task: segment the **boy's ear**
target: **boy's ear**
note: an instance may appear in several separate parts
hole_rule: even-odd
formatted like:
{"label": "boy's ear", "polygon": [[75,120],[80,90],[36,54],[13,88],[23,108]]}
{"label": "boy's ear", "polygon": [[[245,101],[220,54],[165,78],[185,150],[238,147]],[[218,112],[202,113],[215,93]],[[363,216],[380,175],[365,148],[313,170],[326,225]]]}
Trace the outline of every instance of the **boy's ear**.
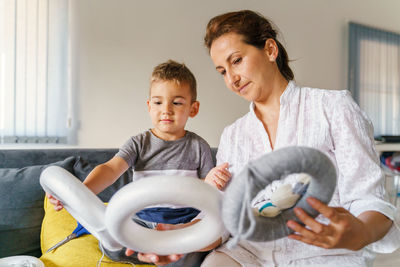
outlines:
{"label": "boy's ear", "polygon": [[150,100],[147,100],[148,112],[150,112]]}
{"label": "boy's ear", "polygon": [[199,110],[199,105],[201,104],[197,101],[196,101],[192,103],[191,106],[190,112],[189,116],[193,118],[194,117],[198,114]]}

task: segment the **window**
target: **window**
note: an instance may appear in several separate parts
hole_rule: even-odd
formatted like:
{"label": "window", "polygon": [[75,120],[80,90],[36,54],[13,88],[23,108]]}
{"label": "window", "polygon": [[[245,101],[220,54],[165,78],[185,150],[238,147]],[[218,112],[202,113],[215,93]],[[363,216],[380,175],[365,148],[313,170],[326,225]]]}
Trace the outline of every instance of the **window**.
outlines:
{"label": "window", "polygon": [[349,34],[349,88],[352,92],[355,99],[363,110],[368,114],[372,121],[374,126],[374,135],[377,137],[384,135],[400,135],[400,34],[390,32],[377,29],[354,23],[350,23]]}
{"label": "window", "polygon": [[69,69],[68,0],[0,0],[0,143],[68,143],[71,130],[71,111],[72,99],[69,87]]}

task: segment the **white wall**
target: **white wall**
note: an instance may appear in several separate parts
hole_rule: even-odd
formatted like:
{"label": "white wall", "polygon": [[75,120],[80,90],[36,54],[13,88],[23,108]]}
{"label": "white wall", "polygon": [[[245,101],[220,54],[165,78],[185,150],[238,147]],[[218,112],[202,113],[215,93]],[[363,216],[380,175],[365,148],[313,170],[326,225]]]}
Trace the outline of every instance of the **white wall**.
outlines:
{"label": "white wall", "polygon": [[400,0],[279,0],[140,0],[72,0],[73,62],[72,76],[74,80],[73,84],[78,93],[79,104],[78,113],[79,118],[78,147],[118,147],[129,137],[151,127],[145,103],[148,95],[148,80],[154,66],[170,58],[183,62],[192,70],[198,80],[198,95],[200,103],[200,113],[196,118],[189,120],[188,129],[196,132],[207,140],[211,146],[217,146],[223,128],[248,111],[248,103],[227,90],[222,79],[216,72],[206,49],[203,45],[203,38],[207,22],[212,17],[224,12],[243,9],[250,9],[260,12],[273,21],[279,28],[283,43],[293,61],[291,64],[298,84],[321,88],[338,89],[346,89],[347,69],[347,23],[353,21],[393,31],[400,32]]}

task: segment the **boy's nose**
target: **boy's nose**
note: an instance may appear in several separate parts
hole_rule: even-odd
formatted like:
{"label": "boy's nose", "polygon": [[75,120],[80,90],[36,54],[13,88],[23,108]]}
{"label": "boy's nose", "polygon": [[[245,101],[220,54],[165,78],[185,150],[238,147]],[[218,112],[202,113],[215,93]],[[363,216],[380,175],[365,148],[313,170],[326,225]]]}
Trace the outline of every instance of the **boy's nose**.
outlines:
{"label": "boy's nose", "polygon": [[172,113],[172,109],[171,105],[167,104],[165,106],[164,104],[163,111],[162,109],[163,114],[168,114]]}

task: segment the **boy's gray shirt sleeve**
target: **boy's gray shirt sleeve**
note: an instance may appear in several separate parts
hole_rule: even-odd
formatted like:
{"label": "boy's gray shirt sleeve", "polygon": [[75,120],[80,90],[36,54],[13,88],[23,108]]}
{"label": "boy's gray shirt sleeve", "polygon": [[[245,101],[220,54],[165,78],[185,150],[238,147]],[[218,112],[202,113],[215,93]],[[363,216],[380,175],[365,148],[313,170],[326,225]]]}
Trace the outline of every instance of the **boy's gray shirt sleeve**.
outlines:
{"label": "boy's gray shirt sleeve", "polygon": [[201,140],[204,142],[200,142],[201,155],[200,160],[199,177],[201,178],[205,178],[210,170],[214,167],[214,162],[213,162],[211,149],[208,143],[204,140]]}
{"label": "boy's gray shirt sleeve", "polygon": [[114,155],[124,159],[130,167],[134,166],[138,156],[139,146],[140,148],[140,142],[137,140],[138,136],[133,136],[127,140],[120,148],[118,152]]}

